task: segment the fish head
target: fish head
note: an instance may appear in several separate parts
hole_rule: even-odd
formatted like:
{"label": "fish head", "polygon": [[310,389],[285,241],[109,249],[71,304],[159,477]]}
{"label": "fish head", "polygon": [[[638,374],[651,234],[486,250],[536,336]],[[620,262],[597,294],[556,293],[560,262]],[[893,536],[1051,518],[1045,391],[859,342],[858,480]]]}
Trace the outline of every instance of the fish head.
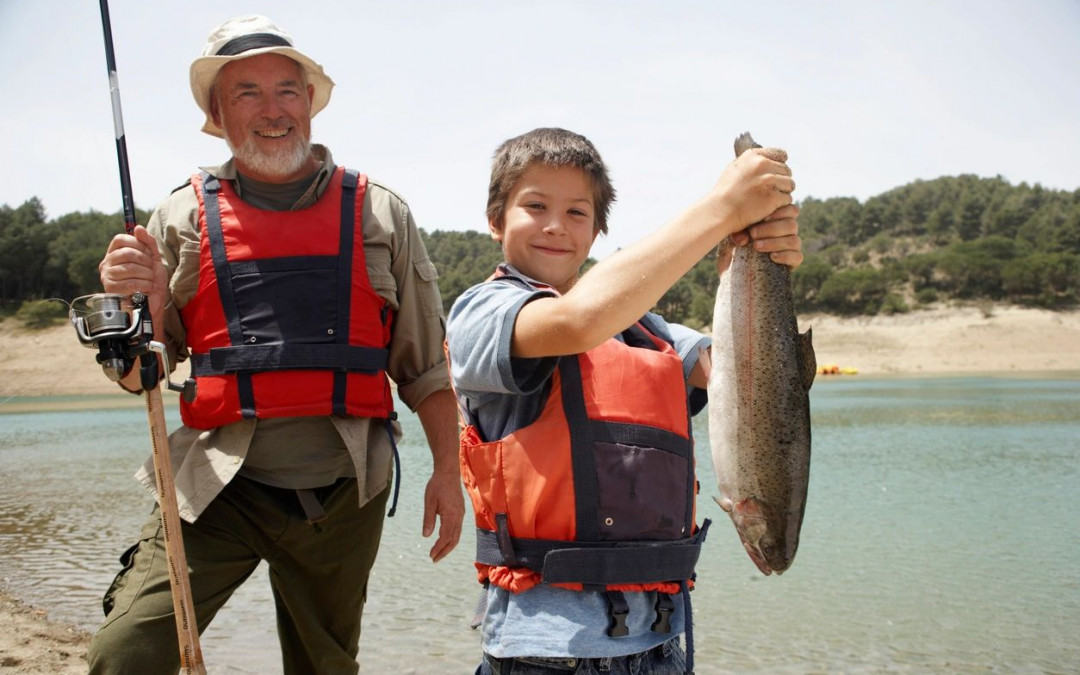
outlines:
{"label": "fish head", "polygon": [[798,544],[801,518],[787,509],[776,508],[751,497],[734,504],[729,512],[744,548],[753,562],[764,575],[781,574],[789,568],[793,561]]}

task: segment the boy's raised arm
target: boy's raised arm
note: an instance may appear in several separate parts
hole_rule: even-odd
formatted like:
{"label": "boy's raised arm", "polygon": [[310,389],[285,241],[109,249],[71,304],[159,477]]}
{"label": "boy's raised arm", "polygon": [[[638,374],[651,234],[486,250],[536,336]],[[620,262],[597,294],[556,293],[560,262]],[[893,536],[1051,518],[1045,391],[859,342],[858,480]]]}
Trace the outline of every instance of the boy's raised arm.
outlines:
{"label": "boy's raised arm", "polygon": [[515,322],[512,349],[514,356],[529,358],[574,354],[587,351],[633,324],[659,301],[662,295],[703,257],[729,235],[736,235],[736,244],[746,244],[752,238],[759,251],[770,252],[778,263],[795,266],[802,261],[796,218],[798,210],[790,197],[795,185],[783,149],[763,148],[747,152],[729,164],[711,191],[668,224],[594,266],[563,296],[537,299],[521,309]]}

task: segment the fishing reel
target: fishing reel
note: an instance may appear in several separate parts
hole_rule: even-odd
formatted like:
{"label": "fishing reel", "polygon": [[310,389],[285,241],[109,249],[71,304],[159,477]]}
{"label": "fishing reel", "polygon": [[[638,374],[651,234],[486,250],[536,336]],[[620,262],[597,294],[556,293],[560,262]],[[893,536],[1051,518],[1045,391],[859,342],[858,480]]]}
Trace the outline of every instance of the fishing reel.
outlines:
{"label": "fishing reel", "polygon": [[186,402],[194,401],[196,391],[195,381],[190,378],[178,385],[167,377],[170,370],[165,344],[153,340],[153,329],[147,297],[140,291],[129,296],[110,293],[101,293],[83,296],[72,301],[69,316],[81,344],[88,348],[96,348],[98,352],[96,359],[108,379],[116,383],[129,374],[138,358],[140,365],[140,379],[143,390],[156,388],[161,377],[157,353],[162,358],[168,390],[180,392]]}

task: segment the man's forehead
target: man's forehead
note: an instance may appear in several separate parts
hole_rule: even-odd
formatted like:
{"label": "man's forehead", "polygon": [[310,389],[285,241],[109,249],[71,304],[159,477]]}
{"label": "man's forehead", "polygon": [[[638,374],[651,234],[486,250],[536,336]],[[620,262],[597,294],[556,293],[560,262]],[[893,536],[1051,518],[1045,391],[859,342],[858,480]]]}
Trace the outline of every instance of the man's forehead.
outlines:
{"label": "man's forehead", "polygon": [[276,81],[300,81],[302,77],[302,70],[300,64],[294,60],[286,56],[278,54],[263,54],[256,56],[235,60],[225,65],[218,74],[217,81],[237,84],[263,77],[269,76]]}

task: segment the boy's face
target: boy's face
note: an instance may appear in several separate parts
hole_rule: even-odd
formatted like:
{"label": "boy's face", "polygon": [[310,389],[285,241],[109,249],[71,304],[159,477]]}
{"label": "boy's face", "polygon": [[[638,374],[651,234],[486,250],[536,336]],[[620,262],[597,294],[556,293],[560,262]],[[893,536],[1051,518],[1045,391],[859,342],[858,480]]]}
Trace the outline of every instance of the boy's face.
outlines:
{"label": "boy's face", "polygon": [[567,292],[577,280],[580,268],[586,259],[597,234],[592,184],[583,170],[573,167],[555,167],[538,163],[530,166],[514,186],[508,198],[502,228],[496,222],[488,222],[494,240],[501,242],[506,261],[531,278],[550,285],[562,293]]}

